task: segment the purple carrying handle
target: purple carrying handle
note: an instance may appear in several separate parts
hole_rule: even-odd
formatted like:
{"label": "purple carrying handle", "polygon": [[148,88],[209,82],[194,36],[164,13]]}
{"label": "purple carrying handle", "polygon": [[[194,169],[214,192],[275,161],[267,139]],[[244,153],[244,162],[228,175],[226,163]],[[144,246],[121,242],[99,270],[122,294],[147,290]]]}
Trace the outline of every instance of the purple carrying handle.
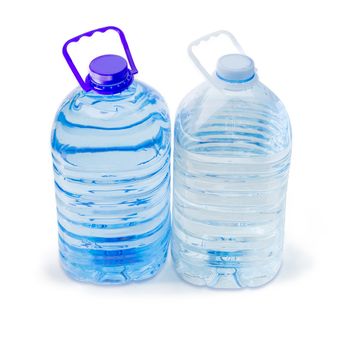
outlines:
{"label": "purple carrying handle", "polygon": [[119,34],[121,42],[125,51],[130,67],[132,75],[133,74],[139,73],[134,63],[129,47],[124,34],[122,30],[116,27],[112,26],[109,26],[97,29],[87,32],[68,40],[64,45],[62,51],[65,58],[70,68],[83,90],[87,92],[92,89],[91,85],[84,80],[81,76],[73,62],[67,50],[69,44],[73,42],[78,42],[82,37],[86,36],[91,37],[95,32],[99,32],[103,33],[109,30],[114,30]]}

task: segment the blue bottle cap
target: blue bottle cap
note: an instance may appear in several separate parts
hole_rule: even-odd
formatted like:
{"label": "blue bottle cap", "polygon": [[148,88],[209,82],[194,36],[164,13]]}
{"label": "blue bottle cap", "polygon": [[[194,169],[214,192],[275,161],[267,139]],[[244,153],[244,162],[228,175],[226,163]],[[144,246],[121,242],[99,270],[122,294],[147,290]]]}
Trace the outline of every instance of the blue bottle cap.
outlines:
{"label": "blue bottle cap", "polygon": [[123,57],[116,55],[105,55],[97,57],[90,63],[89,67],[90,71],[89,75],[91,84],[94,90],[99,90],[103,93],[107,89],[111,93],[116,93],[122,91],[128,87],[132,83],[133,79],[133,75],[129,69],[126,61]]}
{"label": "blue bottle cap", "polygon": [[255,75],[255,69],[253,60],[249,57],[245,55],[241,54],[229,54],[221,57],[218,61],[217,66],[216,73],[219,78],[231,83],[241,83],[246,82],[252,79]]}

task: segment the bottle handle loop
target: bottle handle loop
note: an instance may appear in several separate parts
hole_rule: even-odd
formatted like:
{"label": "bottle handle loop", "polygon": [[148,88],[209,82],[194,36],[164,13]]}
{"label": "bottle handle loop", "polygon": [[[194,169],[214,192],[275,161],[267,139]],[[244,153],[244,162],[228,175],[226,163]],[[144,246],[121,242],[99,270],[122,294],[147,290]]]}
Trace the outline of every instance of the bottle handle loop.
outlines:
{"label": "bottle handle loop", "polygon": [[133,60],[129,47],[124,34],[122,30],[116,27],[112,26],[106,26],[108,27],[99,28],[82,34],[68,40],[64,45],[62,51],[65,59],[75,77],[82,88],[86,92],[90,91],[92,88],[90,84],[83,79],[72,60],[68,52],[68,46],[70,43],[77,42],[84,36],[91,37],[94,33],[99,32],[103,33],[109,30],[113,30],[118,33],[123,47],[130,66],[131,74],[137,74],[138,72]]}
{"label": "bottle handle loop", "polygon": [[198,58],[193,52],[193,48],[200,45],[202,43],[201,42],[210,40],[213,37],[217,37],[221,35],[228,37],[231,42],[238,52],[242,54],[245,54],[244,50],[234,36],[229,32],[225,30],[220,30],[218,31],[217,31],[201,37],[193,41],[188,47],[188,53],[190,58],[194,64],[206,79],[214,86],[218,89],[221,90],[221,88],[213,77],[206,69],[202,64]]}

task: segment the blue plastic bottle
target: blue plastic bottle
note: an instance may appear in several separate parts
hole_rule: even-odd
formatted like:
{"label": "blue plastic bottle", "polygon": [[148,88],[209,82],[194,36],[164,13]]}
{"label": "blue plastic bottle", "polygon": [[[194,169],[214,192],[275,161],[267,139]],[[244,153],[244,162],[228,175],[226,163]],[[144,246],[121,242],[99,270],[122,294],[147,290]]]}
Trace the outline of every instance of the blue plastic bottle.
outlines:
{"label": "blue plastic bottle", "polygon": [[[174,189],[172,254],[178,274],[185,280],[193,284],[219,288],[255,287],[265,284],[275,276],[281,266],[284,229],[286,192],[291,151],[291,131],[289,119],[284,106],[276,96],[260,82],[255,70],[253,61],[245,55],[233,36],[228,32],[220,31],[198,40],[188,48],[194,62],[208,80],[192,91],[182,102],[178,110],[175,128],[174,155]],[[215,73],[210,76],[193,53],[192,47],[209,38],[226,33],[241,53],[225,55],[219,59]]]}
{"label": "blue plastic bottle", "polygon": [[[170,230],[169,192],[170,174],[170,125],[167,106],[158,92],[144,83],[134,80],[133,76],[137,72],[123,33],[120,29],[113,27],[105,27],[79,36],[68,41],[63,50],[66,60],[81,86],[70,93],[59,108],[54,122],[51,139],[59,229],[59,246],[61,265],[68,275],[77,280],[102,284],[117,284],[149,278],[157,272],[166,259]],[[116,55],[106,55],[95,58],[90,65],[90,73],[83,82],[67,51],[68,44],[79,40],[83,35],[90,36],[97,31],[104,32],[109,29],[118,31],[130,65],[129,69],[125,59]]]}

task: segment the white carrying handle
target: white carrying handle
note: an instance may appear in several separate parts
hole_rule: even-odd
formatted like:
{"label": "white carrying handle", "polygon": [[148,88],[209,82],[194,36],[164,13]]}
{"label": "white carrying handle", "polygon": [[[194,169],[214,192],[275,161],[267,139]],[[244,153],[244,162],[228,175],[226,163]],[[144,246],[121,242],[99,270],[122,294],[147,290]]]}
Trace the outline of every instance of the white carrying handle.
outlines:
{"label": "white carrying handle", "polygon": [[196,56],[193,51],[193,47],[197,46],[203,41],[207,41],[213,37],[217,37],[221,35],[224,35],[228,37],[232,43],[239,53],[244,54],[245,54],[244,50],[234,36],[229,32],[225,30],[221,30],[214,32],[204,36],[192,42],[188,47],[188,52],[189,56],[195,65],[198,69],[209,82],[214,86],[220,90],[221,88],[209,73],[204,67]]}

